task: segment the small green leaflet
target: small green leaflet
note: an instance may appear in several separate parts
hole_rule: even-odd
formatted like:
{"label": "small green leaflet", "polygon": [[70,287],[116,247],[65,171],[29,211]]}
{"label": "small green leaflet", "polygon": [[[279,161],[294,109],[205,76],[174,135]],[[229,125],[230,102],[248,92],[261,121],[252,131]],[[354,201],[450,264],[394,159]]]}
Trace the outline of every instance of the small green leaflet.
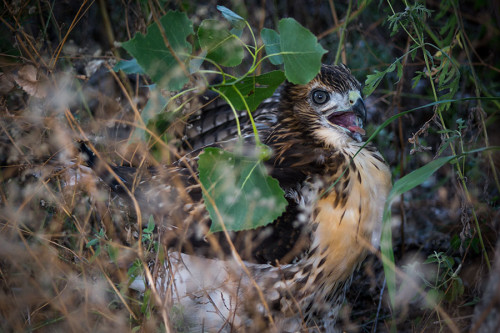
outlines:
{"label": "small green leaflet", "polygon": [[[162,34],[157,24],[153,24],[148,27],[146,35],[138,33],[129,41],[122,43],[122,47],[136,59],[140,67],[148,74],[151,79],[161,87],[171,91],[180,90],[188,81],[188,77],[176,58],[172,55],[166,45]],[[160,22],[170,45],[175,54],[183,64],[185,68],[189,68],[189,60],[192,50],[192,45],[185,39],[190,35],[194,33],[192,23],[187,17],[185,13],[170,11],[160,19]]]}
{"label": "small green leaflet", "polygon": [[271,97],[279,85],[285,80],[285,74],[281,71],[274,71],[260,75],[248,77],[234,84],[230,84],[235,81],[228,81],[226,85],[219,88],[219,89],[231,102],[237,110],[246,110],[245,105],[242,100],[240,95],[236,92],[235,88],[238,89],[243,96],[248,106],[250,111],[254,111],[264,99]]}
{"label": "small green leaflet", "polygon": [[226,27],[227,23],[216,20],[207,19],[202,21],[197,33],[202,50],[206,51],[207,53],[206,57],[223,66],[232,67],[239,65],[242,61],[244,54],[242,43],[236,36],[230,33]]}
{"label": "small green leaflet", "polygon": [[365,96],[369,96],[376,88],[380,83],[386,74],[393,72],[396,68],[396,65],[398,65],[398,77],[401,78],[400,73],[402,76],[402,67],[400,67],[400,63],[398,59],[397,61],[393,63],[385,70],[381,72],[377,71],[376,70],[374,74],[371,74],[367,75],[367,77],[365,81],[365,86],[363,90],[364,97]]}
{"label": "small green leaflet", "polygon": [[235,29],[239,30],[243,30],[245,27],[245,19],[244,19],[239,15],[235,13],[226,7],[225,6],[217,5],[217,10],[219,10],[223,15],[232,25]]}
{"label": "small green leaflet", "polygon": [[268,176],[264,166],[260,160],[236,154],[217,148],[206,148],[199,158],[198,165],[200,182],[206,190],[203,194],[206,207],[210,215],[212,222],[210,229],[211,232],[223,231],[222,222],[227,230],[234,231],[253,229],[269,224],[282,214],[286,208],[287,202],[277,180]]}

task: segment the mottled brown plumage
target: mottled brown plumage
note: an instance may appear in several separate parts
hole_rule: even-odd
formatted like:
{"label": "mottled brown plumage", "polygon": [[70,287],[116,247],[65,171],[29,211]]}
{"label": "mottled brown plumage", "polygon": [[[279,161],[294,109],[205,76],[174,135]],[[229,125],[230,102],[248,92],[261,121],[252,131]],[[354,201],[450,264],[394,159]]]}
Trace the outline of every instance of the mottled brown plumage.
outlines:
{"label": "mottled brown plumage", "polygon": [[[174,284],[184,285],[193,279],[198,281],[195,287],[182,287],[188,295],[178,300],[183,306],[195,308],[195,316],[210,330],[224,328],[255,330],[295,331],[311,327],[324,331],[332,330],[346,291],[350,284],[352,274],[366,256],[369,244],[378,245],[383,206],[391,185],[389,169],[376,149],[370,144],[363,148],[363,126],[366,116],[359,83],[345,66],[323,66],[319,75],[306,85],[285,84],[275,97],[265,102],[254,114],[262,141],[272,149],[272,156],[266,163],[270,174],[277,179],[284,190],[289,204],[285,213],[269,227],[233,235],[233,240],[244,258],[255,263],[246,263],[252,275],[248,277],[232,260],[207,264],[211,269],[204,270],[197,259],[183,255],[176,260],[184,268],[174,280]],[[149,181],[145,190],[136,191],[150,211],[163,219],[166,238],[175,239],[190,253],[200,253],[196,248],[202,248],[210,221],[203,207],[199,187],[184,166],[186,160],[196,169],[196,153],[188,155],[174,168],[167,168]],[[236,131],[231,114],[224,107],[218,106],[190,119],[183,144],[193,149],[233,138]],[[183,192],[171,184],[174,178],[189,186]],[[264,293],[266,307],[252,284],[252,278]],[[259,320],[269,314],[273,320]],[[224,237],[218,239],[224,249]],[[245,124],[245,115],[240,120]]]}

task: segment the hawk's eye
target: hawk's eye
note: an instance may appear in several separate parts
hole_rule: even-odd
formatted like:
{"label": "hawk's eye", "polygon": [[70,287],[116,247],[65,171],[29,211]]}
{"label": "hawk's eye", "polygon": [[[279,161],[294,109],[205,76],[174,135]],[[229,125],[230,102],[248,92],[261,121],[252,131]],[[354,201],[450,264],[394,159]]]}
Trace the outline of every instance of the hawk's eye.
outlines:
{"label": "hawk's eye", "polygon": [[326,103],[329,99],[329,95],[326,91],[322,90],[314,90],[312,94],[312,99],[315,104],[319,104],[320,105]]}

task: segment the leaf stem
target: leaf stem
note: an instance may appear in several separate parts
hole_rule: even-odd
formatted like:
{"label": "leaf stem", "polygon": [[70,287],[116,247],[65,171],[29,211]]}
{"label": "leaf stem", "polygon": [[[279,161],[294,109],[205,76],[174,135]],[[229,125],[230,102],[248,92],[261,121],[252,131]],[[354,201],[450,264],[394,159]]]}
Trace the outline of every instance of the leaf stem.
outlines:
{"label": "leaf stem", "polygon": [[214,87],[213,87],[210,89],[217,93],[224,98],[225,101],[227,102],[231,109],[235,117],[235,119],[237,127],[238,137],[240,137],[242,136],[240,123],[239,119],[238,114],[232,103],[228,97],[222,92]]}
{"label": "leaf stem", "polygon": [[260,139],[258,135],[258,133],[255,122],[252,115],[249,107],[244,97],[238,88],[234,85],[232,85],[232,86],[235,91],[240,97],[242,101],[245,106],[246,111],[251,122],[253,131],[254,133],[256,145],[259,146],[261,145]]}

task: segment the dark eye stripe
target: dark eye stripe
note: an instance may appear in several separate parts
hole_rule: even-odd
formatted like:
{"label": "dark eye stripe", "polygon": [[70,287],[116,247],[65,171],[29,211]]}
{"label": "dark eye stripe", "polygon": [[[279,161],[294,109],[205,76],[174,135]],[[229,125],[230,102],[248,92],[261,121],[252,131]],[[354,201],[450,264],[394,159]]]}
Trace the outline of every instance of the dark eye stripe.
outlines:
{"label": "dark eye stripe", "polygon": [[321,90],[318,89],[313,91],[311,97],[312,95],[312,100],[314,103],[319,105],[324,104],[330,99],[328,92]]}

